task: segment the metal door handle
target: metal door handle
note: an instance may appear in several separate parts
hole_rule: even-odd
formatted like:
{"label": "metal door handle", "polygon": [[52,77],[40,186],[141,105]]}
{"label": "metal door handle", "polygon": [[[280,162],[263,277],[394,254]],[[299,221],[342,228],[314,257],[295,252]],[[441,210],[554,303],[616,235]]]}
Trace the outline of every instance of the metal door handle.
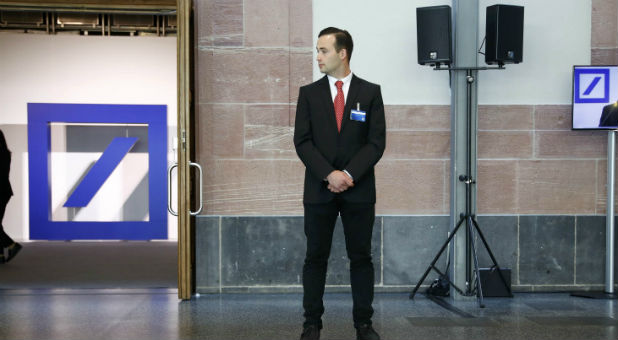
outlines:
{"label": "metal door handle", "polygon": [[175,167],[176,169],[178,165],[179,164],[175,163],[168,168],[168,211],[174,216],[178,216],[178,213],[173,210],[172,207],[172,172]]}
{"label": "metal door handle", "polygon": [[[203,191],[202,187],[203,181],[203,172],[201,166],[197,163],[189,162],[189,165],[195,167],[199,170],[199,198],[200,196],[199,204],[199,208],[196,212],[189,211],[190,215],[194,216],[199,214],[202,210],[203,206]],[[173,210],[172,205],[172,173],[173,169],[178,167],[178,163],[174,163],[169,167],[168,172],[168,181],[169,185],[168,192],[168,211],[174,216],[178,216],[177,212]]]}
{"label": "metal door handle", "polygon": [[195,212],[190,211],[190,215],[195,216],[199,214],[202,210],[203,206],[203,188],[202,183],[203,185],[203,178],[202,180],[203,174],[202,167],[197,163],[189,162],[189,165],[195,167],[199,170],[199,198],[200,196],[199,203],[199,209]]}

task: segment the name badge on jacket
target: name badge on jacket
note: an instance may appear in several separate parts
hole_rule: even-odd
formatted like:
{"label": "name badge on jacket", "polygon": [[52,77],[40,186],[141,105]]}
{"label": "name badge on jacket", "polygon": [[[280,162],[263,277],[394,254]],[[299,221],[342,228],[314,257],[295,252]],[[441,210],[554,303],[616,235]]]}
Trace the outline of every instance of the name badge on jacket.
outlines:
{"label": "name badge on jacket", "polygon": [[357,109],[355,110],[351,110],[351,112],[350,119],[355,121],[364,122],[366,121],[366,112],[360,110],[360,103],[357,103]]}

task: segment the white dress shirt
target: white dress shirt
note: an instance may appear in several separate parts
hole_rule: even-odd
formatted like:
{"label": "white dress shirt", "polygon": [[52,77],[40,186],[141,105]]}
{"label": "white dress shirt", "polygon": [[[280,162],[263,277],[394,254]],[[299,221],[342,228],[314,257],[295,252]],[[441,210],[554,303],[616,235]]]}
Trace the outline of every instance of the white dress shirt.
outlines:
{"label": "white dress shirt", "polygon": [[[338,79],[329,75],[327,75],[329,82],[333,104],[337,93],[337,86],[335,85],[336,81],[341,80],[343,83],[342,89],[344,96],[344,104],[347,99],[350,85],[353,74],[351,71],[347,76],[342,79]],[[353,178],[351,174],[345,169],[341,171],[345,172],[353,181]]]}
{"label": "white dress shirt", "polygon": [[342,88],[344,95],[344,103],[346,102],[351,81],[353,73],[351,71],[347,76],[342,79],[338,79],[329,75],[327,76],[329,81],[332,99],[334,103],[334,101],[337,94],[337,89],[336,84],[335,86],[336,81],[340,80],[344,83]]}

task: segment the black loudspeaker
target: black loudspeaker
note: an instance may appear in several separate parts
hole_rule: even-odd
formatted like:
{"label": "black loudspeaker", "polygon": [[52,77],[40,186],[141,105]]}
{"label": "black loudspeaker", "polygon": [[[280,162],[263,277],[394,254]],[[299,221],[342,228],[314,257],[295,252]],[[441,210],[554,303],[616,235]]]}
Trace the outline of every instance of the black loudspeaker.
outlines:
{"label": "black loudspeaker", "polygon": [[420,7],[416,9],[417,27],[418,64],[423,65],[428,64],[432,65],[441,64],[449,64],[452,62],[451,49],[451,7],[447,5],[442,6]]}
{"label": "black loudspeaker", "polygon": [[506,5],[494,5],[486,8],[486,37],[485,60],[487,64],[492,64],[521,63],[523,56],[523,29],[524,7],[520,6]]}

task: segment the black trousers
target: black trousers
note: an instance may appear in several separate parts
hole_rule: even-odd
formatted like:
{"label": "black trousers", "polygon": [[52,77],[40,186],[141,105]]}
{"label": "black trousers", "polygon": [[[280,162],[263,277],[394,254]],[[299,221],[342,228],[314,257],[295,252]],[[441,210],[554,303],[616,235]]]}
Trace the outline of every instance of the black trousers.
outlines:
{"label": "black trousers", "polygon": [[303,270],[303,285],[304,293],[303,302],[305,321],[304,326],[315,325],[322,327],[321,317],[324,312],[323,298],[327,269],[327,264],[331,248],[333,232],[339,213],[342,219],[345,237],[347,254],[350,261],[350,277],[353,301],[353,317],[355,328],[362,324],[371,324],[371,319],[373,312],[372,304],[374,295],[374,269],[372,261],[371,250],[372,231],[375,218],[375,203],[348,203],[337,198],[331,202],[323,204],[304,204],[304,225],[307,242],[307,250]]}
{"label": "black trousers", "polygon": [[4,248],[8,246],[13,244],[14,242],[4,231],[2,223],[3,218],[5,213],[6,207],[10,198],[0,198],[0,248]]}

